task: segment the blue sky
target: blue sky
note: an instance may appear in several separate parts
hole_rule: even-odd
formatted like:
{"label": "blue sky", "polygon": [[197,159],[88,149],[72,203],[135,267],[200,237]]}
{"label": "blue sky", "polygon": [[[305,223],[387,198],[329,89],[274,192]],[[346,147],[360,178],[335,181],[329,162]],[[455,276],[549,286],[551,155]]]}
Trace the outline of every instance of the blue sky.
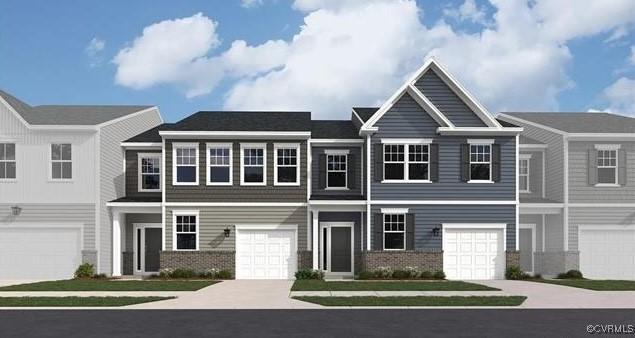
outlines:
{"label": "blue sky", "polygon": [[[493,112],[504,110],[543,110],[566,111],[606,110],[635,115],[635,8],[632,0],[616,1],[614,8],[578,6],[576,1],[552,0],[547,3],[496,1],[411,1],[302,0],[290,1],[245,0],[237,1],[3,1],[0,5],[0,88],[31,104],[157,104],[167,121],[175,121],[198,110],[247,109],[285,109],[312,110],[317,118],[348,118],[351,106],[377,105],[394,91],[408,73],[414,71],[426,56],[434,55]],[[239,40],[244,41],[243,49],[232,44]],[[593,20],[584,20],[589,11],[593,13]],[[559,15],[567,7],[569,15]],[[156,27],[146,34],[146,27]]]}

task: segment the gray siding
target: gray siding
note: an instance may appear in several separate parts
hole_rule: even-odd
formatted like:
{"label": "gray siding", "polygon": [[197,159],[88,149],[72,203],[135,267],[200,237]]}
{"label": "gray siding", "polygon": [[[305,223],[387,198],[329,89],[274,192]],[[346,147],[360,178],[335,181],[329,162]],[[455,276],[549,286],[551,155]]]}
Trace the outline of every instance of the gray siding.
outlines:
{"label": "gray siding", "polygon": [[563,214],[550,214],[546,215],[545,234],[545,251],[564,251],[564,229]]}
{"label": "gray siding", "polygon": [[455,93],[451,88],[447,86],[439,76],[433,70],[429,70],[415,82],[415,86],[443,113],[456,127],[485,127],[487,126]]}
{"label": "gray siding", "polygon": [[122,251],[127,252],[133,252],[134,247],[133,244],[133,227],[135,223],[156,223],[161,224],[161,214],[146,214],[127,213],[125,216],[125,244],[122,248]]}
{"label": "gray siding", "polygon": [[600,208],[586,207],[582,208],[578,207],[571,207],[569,211],[569,227],[568,231],[569,239],[569,250],[576,251],[578,250],[578,225],[630,225],[635,224],[635,210],[632,208],[622,208],[618,207],[604,208]]}
{"label": "gray siding", "polygon": [[[618,202],[631,203],[635,202],[635,142],[583,142],[573,141],[569,143],[569,196],[570,202],[587,202],[610,203]],[[618,187],[596,187],[589,184],[588,175],[588,151],[594,149],[595,144],[603,144],[601,143],[614,144],[621,144],[620,150],[625,150],[626,154],[627,174],[626,185]],[[618,158],[618,162],[622,160]]]}
{"label": "gray siding", "polygon": [[439,144],[439,182],[431,183],[382,183],[374,179],[375,170],[371,167],[371,191],[373,200],[399,199],[404,200],[443,200],[447,199],[462,200],[515,200],[515,137],[485,137],[489,139],[494,138],[501,149],[501,177],[500,182],[489,184],[471,184],[461,181],[460,170],[460,145],[466,143],[467,137],[439,136],[436,132],[438,125],[409,95],[405,94],[375,125],[380,129],[372,136],[371,163],[374,167],[374,153],[375,145],[381,144],[380,138],[432,138],[434,142]]}
{"label": "gray siding", "polygon": [[275,224],[298,225],[298,250],[306,250],[307,242],[307,207],[279,207],[269,206],[267,207],[200,207],[166,208],[165,221],[166,250],[172,250],[173,220],[173,210],[199,210],[199,232],[200,236],[199,247],[200,251],[229,250],[235,250],[235,230],[232,229],[230,237],[225,237],[223,231],[228,225],[243,224],[266,225]]}
{"label": "gray siding", "polygon": [[[363,179],[362,172],[363,161],[362,156],[362,148],[359,146],[344,147],[340,146],[335,147],[317,146],[312,146],[312,166],[311,170],[312,180],[312,195],[327,196],[333,196],[333,197],[345,195],[351,196],[352,195],[362,195],[361,189],[364,183],[362,180]],[[324,150],[334,150],[332,149],[345,150],[349,150],[349,155],[354,156],[354,177],[355,181],[354,189],[346,190],[326,190],[320,188],[320,155],[324,154]]]}
{"label": "gray siding", "polygon": [[[255,140],[233,141],[233,186],[206,186],[206,143],[227,143],[227,140],[207,140],[203,141],[197,140],[168,140],[166,144],[166,201],[171,202],[291,202],[307,202],[307,162],[306,141],[300,140],[262,141]],[[199,143],[199,186],[172,186],[172,142]],[[267,186],[240,186],[240,142],[247,143],[267,143],[266,166]],[[300,171],[300,186],[274,186],[274,152],[274,143],[300,143],[301,166]]]}
{"label": "gray siding", "polygon": [[543,182],[543,161],[542,159],[544,154],[540,151],[522,151],[521,154],[530,154],[531,158],[529,161],[529,193],[520,193],[521,203],[524,198],[532,199],[537,198],[542,198]]}
{"label": "gray siding", "polygon": [[[432,229],[436,227],[441,228],[443,223],[503,223],[507,224],[507,232],[506,243],[509,250],[515,249],[515,205],[405,205],[373,205],[370,211],[374,214],[381,213],[381,208],[408,208],[410,213],[415,213],[415,249],[442,249],[442,235],[435,237],[432,234]],[[373,244],[375,240],[374,231],[371,231],[371,240]],[[372,224],[371,229],[375,229],[374,217],[371,217]]]}
{"label": "gray siding", "polygon": [[529,214],[525,215],[520,215],[519,224],[535,224],[535,235],[536,239],[535,246],[535,251],[542,251],[542,236],[543,228],[542,219],[542,215],[536,214]]}
{"label": "gray siding", "polygon": [[126,150],[126,162],[125,185],[125,196],[130,197],[161,197],[161,192],[139,192],[138,179],[139,170],[138,155],[140,153],[154,153],[161,154],[161,150]]}

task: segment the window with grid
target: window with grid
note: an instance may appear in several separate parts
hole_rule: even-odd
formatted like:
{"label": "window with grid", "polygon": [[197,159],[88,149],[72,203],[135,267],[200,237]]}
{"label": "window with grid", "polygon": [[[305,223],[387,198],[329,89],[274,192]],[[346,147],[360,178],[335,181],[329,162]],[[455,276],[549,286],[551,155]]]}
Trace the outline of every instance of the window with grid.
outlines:
{"label": "window with grid", "polygon": [[265,183],[264,164],[264,155],[265,151],[264,148],[243,148],[243,183]]}
{"label": "window with grid", "polygon": [[405,214],[384,214],[384,250],[405,250]]}
{"label": "window with grid", "polygon": [[527,158],[523,158],[519,159],[519,190],[522,192],[529,192],[529,161],[531,161]]}
{"label": "window with grid", "polygon": [[338,155],[332,154],[327,154],[327,173],[326,188],[347,188],[347,155],[342,154]]}
{"label": "window with grid", "polygon": [[597,150],[597,171],[598,183],[603,184],[617,184],[617,150]]}
{"label": "window with grid", "polygon": [[198,164],[197,157],[198,148],[194,146],[189,147],[185,146],[179,146],[175,148],[176,158],[176,183],[194,183],[198,182],[197,175],[197,168]]}
{"label": "window with grid", "polygon": [[407,174],[409,180],[429,180],[429,145],[424,145],[418,144],[416,145],[409,145],[408,148],[408,176]]}
{"label": "window with grid", "polygon": [[232,165],[231,150],[229,146],[208,146],[209,166],[209,183],[214,184],[231,183],[231,171]]}
{"label": "window with grid", "polygon": [[177,250],[197,250],[197,215],[176,215],[176,246]]}
{"label": "window with grid", "polygon": [[51,179],[56,180],[68,180],[72,179],[72,149],[71,144],[51,144]]}
{"label": "window with grid", "polygon": [[479,181],[491,181],[491,145],[470,145],[470,180]]}
{"label": "window with grid", "polygon": [[388,144],[384,146],[384,180],[404,180],[405,176],[405,146],[403,145]]}
{"label": "window with grid", "polygon": [[0,143],[0,180],[5,179],[16,179],[16,162],[15,143]]}
{"label": "window with grid", "polygon": [[140,155],[140,164],[141,168],[140,173],[140,191],[156,191],[160,190],[160,184],[161,180],[160,173],[160,154],[153,154],[151,155]]}
{"label": "window with grid", "polygon": [[276,179],[276,183],[285,183],[289,184],[298,183],[298,168],[297,153],[298,149],[294,147],[295,148],[277,148],[276,153],[276,168],[277,174]]}

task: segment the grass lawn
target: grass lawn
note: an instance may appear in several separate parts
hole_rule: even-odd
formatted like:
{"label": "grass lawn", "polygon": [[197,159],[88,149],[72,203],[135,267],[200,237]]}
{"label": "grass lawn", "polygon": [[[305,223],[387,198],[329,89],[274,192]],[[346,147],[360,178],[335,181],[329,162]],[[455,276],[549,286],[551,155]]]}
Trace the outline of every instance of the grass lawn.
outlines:
{"label": "grass lawn", "polygon": [[0,297],[0,307],[98,307],[105,306],[103,307],[121,306],[144,303],[170,299],[175,297]]}
{"label": "grass lawn", "polygon": [[478,284],[459,281],[331,281],[309,280],[297,280],[293,285],[291,291],[498,291],[498,289]]}
{"label": "grass lawn", "polygon": [[405,297],[374,297],[370,296],[366,297],[359,296],[351,297],[323,297],[304,296],[300,297],[293,297],[294,299],[326,306],[517,306],[523,303],[526,297],[522,296],[471,296],[467,297],[457,296],[447,297],[427,296]]}
{"label": "grass lawn", "polygon": [[578,279],[545,279],[541,280],[533,280],[533,281],[552,284],[567,286],[586,289],[600,291],[635,291],[635,281],[629,280],[600,280]]}
{"label": "grass lawn", "polygon": [[91,280],[74,279],[70,280],[46,281],[40,282],[0,287],[0,292],[3,291],[195,291],[207,286],[217,283],[219,281],[207,280],[152,280],[142,281],[134,280],[126,281],[102,280]]}

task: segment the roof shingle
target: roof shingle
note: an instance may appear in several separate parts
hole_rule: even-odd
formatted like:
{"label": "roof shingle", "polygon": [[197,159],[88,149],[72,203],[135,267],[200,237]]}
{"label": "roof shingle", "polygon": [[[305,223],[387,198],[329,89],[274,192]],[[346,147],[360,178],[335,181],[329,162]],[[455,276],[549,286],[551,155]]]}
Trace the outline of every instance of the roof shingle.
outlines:
{"label": "roof shingle", "polygon": [[635,133],[635,118],[628,117],[609,113],[571,112],[550,113],[538,112],[510,112],[501,114],[507,115],[539,124],[569,133]]}
{"label": "roof shingle", "polygon": [[307,132],[311,130],[311,112],[289,112],[269,111],[265,112],[243,111],[200,111],[178,122],[164,126],[159,130],[164,131],[272,131],[290,131]]}

